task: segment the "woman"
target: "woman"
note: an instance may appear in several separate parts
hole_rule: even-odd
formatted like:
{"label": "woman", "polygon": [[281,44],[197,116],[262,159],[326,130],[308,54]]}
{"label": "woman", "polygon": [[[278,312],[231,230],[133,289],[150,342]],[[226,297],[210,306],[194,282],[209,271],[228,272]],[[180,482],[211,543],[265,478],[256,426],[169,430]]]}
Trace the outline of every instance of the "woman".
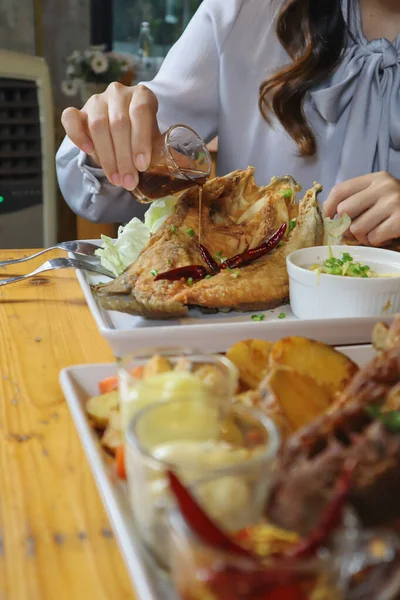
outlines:
{"label": "woman", "polygon": [[75,212],[89,219],[99,221],[128,221],[139,208],[127,191],[135,188],[139,171],[146,170],[150,161],[152,138],[173,124],[184,123],[192,127],[207,141],[219,135],[218,173],[222,174],[251,165],[255,166],[258,184],[266,184],[272,176],[291,173],[305,188],[317,179],[326,189],[325,213],[330,217],[347,213],[352,219],[351,234],[362,244],[382,245],[400,235],[400,12],[398,0],[203,0],[202,5],[181,38],[171,50],[155,80],[145,86],[126,88],[112,83],[104,94],[92,97],[81,111],[71,108],[65,111],[62,119],[67,135],[57,155],[59,182],[65,198]]}

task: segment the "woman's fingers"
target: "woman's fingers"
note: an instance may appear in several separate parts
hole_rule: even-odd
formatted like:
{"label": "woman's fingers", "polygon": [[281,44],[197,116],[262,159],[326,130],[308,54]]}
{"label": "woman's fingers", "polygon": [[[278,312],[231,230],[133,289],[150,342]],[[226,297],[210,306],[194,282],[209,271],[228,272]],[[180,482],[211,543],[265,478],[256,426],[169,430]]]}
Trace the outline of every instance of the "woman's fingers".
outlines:
{"label": "woman's fingers", "polygon": [[367,211],[376,205],[377,200],[376,193],[372,187],[369,187],[349,197],[341,202],[337,208],[336,214],[340,217],[347,214],[353,221],[362,215]]}
{"label": "woman's fingers", "polygon": [[400,234],[399,218],[398,215],[396,220],[390,217],[385,220],[374,229],[368,234],[368,243],[372,246],[382,246],[396,238],[398,238]]}
{"label": "woman's fingers", "polygon": [[[339,205],[340,205],[346,200],[368,188],[373,180],[373,174],[368,174],[338,184],[333,187],[324,205],[324,209],[326,216],[333,218],[338,212]],[[343,210],[341,214],[345,214]]]}
{"label": "woman's fingers", "polygon": [[110,183],[114,175],[118,173],[117,168],[117,163],[110,128],[108,109],[108,105],[103,99],[102,95],[96,95],[91,98],[84,109],[87,115],[87,124],[89,133],[91,138],[101,166]]}
{"label": "woman's fingers", "polygon": [[113,183],[124,187],[130,191],[136,188],[138,180],[138,171],[145,171],[149,166],[151,161],[153,141],[159,133],[157,122],[158,103],[154,94],[145,86],[127,87],[117,83],[112,83],[103,94],[92,96],[81,111],[70,107],[63,112],[62,121],[67,134],[75,145],[92,156],[103,169],[108,179]]}
{"label": "woman's fingers", "polygon": [[138,174],[134,164],[131,149],[131,124],[129,114],[129,108],[131,95],[124,92],[121,88],[120,84],[116,84],[110,87],[110,92],[108,104],[108,115],[111,134],[116,160],[116,172],[112,177],[112,183],[122,186],[129,190],[133,190],[137,186],[138,178]]}
{"label": "woman's fingers", "polygon": [[87,127],[87,119],[86,114],[73,107],[69,107],[63,111],[61,119],[64,128],[68,136],[75,145],[88,154],[92,153],[94,149],[93,143],[88,134]]}
{"label": "woman's fingers", "polygon": [[131,124],[131,146],[133,161],[138,171],[143,171],[147,170],[151,162],[152,148],[152,142],[159,130],[157,124],[157,116],[158,105],[157,100],[154,94],[144,86],[137,86],[131,100],[129,108],[129,113]]}
{"label": "woman's fingers", "polygon": [[368,245],[371,243],[369,237],[371,232],[381,224],[385,220],[387,216],[386,212],[382,210],[383,209],[376,204],[366,211],[359,217],[353,221],[350,227],[350,232],[358,242],[364,245]]}

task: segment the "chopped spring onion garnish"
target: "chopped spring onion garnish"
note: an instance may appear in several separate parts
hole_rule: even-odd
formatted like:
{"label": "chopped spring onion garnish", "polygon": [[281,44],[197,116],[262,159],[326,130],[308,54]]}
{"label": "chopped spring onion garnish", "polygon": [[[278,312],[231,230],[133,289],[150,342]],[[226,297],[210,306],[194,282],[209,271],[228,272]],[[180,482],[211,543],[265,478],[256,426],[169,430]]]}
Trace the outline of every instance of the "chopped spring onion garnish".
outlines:
{"label": "chopped spring onion garnish", "polygon": [[329,258],[325,260],[322,264],[313,265],[310,269],[318,273],[333,275],[352,277],[367,278],[376,276],[376,273],[372,270],[370,266],[354,261],[353,257],[348,252],[344,252],[340,258],[334,257],[331,247],[329,250]]}
{"label": "chopped spring onion garnish", "polygon": [[255,314],[251,317],[253,321],[263,321],[265,319],[265,315],[263,314]]}

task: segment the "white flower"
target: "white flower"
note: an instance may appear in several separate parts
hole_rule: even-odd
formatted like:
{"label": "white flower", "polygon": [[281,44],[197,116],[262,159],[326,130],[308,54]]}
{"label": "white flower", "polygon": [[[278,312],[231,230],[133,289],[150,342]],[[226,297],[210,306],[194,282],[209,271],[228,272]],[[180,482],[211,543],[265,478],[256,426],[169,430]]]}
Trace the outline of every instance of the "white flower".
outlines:
{"label": "white flower", "polygon": [[78,90],[78,84],[76,80],[63,80],[61,84],[61,89],[63,93],[67,96],[73,96],[77,94]]}
{"label": "white flower", "polygon": [[96,52],[93,56],[91,60],[91,67],[94,73],[99,74],[106,72],[108,68],[109,64],[108,59],[105,55],[100,52]]}
{"label": "white flower", "polygon": [[66,73],[67,77],[71,77],[71,76],[75,75],[75,69],[74,65],[68,65],[66,71]]}
{"label": "white flower", "polygon": [[81,55],[80,51],[76,50],[75,51],[74,50],[70,56],[69,56],[67,60],[70,61],[75,61],[80,59]]}

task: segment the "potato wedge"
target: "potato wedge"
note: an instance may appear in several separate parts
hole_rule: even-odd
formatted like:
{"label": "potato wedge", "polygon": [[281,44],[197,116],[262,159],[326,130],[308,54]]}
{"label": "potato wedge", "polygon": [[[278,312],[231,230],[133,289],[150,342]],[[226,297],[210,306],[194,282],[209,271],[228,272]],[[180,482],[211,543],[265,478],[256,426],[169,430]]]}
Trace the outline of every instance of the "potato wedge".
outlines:
{"label": "potato wedge", "polygon": [[[266,380],[267,385],[270,393],[277,403],[276,414],[282,420],[284,416],[288,421],[293,431],[296,431],[309,423],[314,419],[328,410],[333,401],[332,396],[324,386],[319,385],[315,379],[309,375],[297,372],[292,369],[283,367],[278,367],[272,371]],[[280,407],[285,415],[280,414],[279,407]]]}
{"label": "potato wedge", "polygon": [[117,449],[123,442],[123,437],[122,432],[116,430],[109,425],[108,425],[102,437],[100,442],[102,447],[108,452],[114,456]]}
{"label": "potato wedge", "polygon": [[274,344],[269,357],[269,366],[271,371],[278,368],[285,367],[290,368],[301,375],[306,375],[313,378],[317,385],[327,388],[332,398],[342,391],[358,370],[358,366],[347,357],[328,345],[301,337],[288,337],[282,339]]}
{"label": "potato wedge", "polygon": [[172,366],[168,359],[160,355],[156,354],[151,357],[151,359],[144,365],[142,377],[144,379],[153,377],[161,373],[167,372],[172,370]]}
{"label": "potato wedge", "polygon": [[113,391],[105,394],[89,398],[86,404],[86,411],[93,425],[97,429],[103,430],[108,426],[111,411],[116,410],[119,406],[119,395],[118,391]]}
{"label": "potato wedge", "polygon": [[227,352],[226,357],[238,368],[240,381],[247,389],[256,390],[268,370],[269,356],[273,343],[262,340],[253,339],[240,342],[231,347]]}

